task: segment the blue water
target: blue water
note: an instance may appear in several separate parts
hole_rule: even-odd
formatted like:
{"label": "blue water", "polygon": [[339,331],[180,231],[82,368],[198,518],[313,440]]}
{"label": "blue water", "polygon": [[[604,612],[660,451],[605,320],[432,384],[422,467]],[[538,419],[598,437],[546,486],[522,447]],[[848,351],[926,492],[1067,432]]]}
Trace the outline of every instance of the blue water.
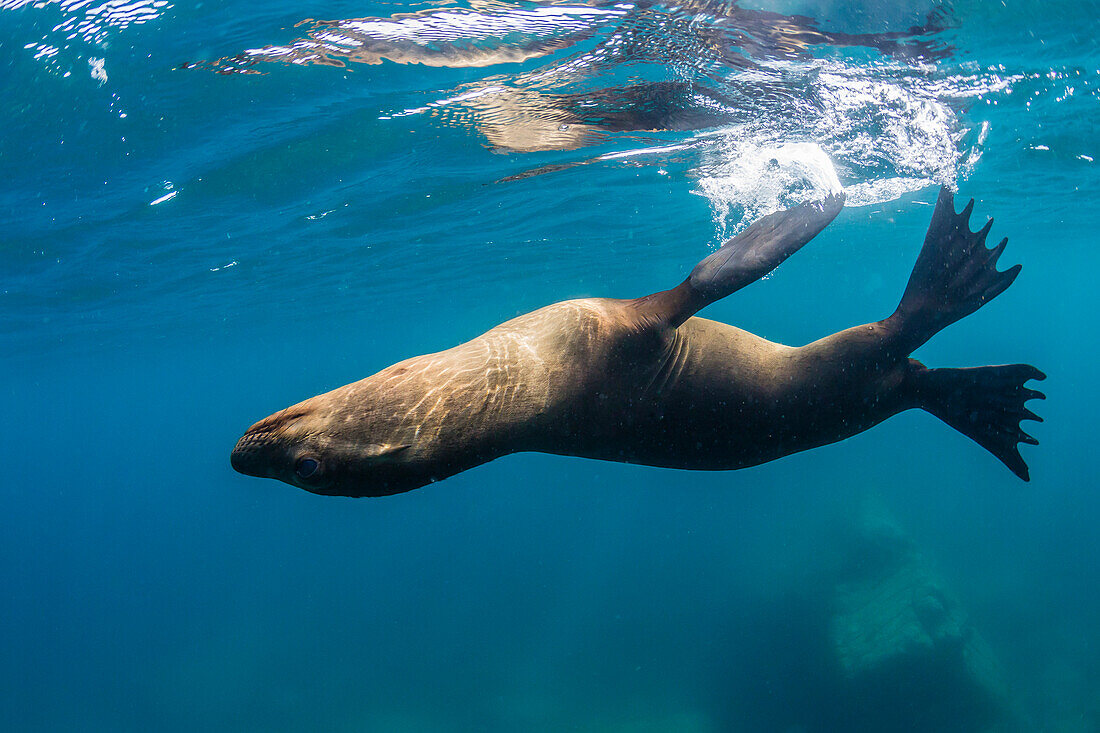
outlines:
{"label": "blue water", "polygon": [[[0,342],[5,450],[0,552],[0,728],[21,731],[773,731],[926,730],[904,689],[838,712],[837,679],[817,644],[837,581],[829,563],[869,497],[910,539],[991,650],[1008,689],[1009,730],[1100,732],[1100,494],[1094,474],[1100,205],[1100,6],[1095,2],[785,2],[741,6],[813,18],[813,27],[856,35],[924,29],[884,52],[867,38],[778,49],[774,16],[732,15],[721,8],[597,4],[544,15],[534,3],[119,2],[0,0]],[[907,413],[850,440],[742,472],[694,473],[531,454],[511,456],[412,493],[372,500],[328,498],[233,473],[227,457],[236,439],[255,419],[413,355],[449,347],[513,316],[568,297],[635,297],[675,285],[694,263],[750,220],[839,181],[851,204],[828,230],[771,276],[704,313],[792,345],[891,313],[918,251],[939,183],[955,185],[1010,243],[1003,262],[1024,264],[1021,278],[997,301],[936,337],[917,356],[935,366],[1028,362],[1048,372],[1037,447],[1022,447],[1033,479],[1024,485],[981,449],[925,413]],[[350,55],[392,15],[420,11],[406,26],[432,42],[392,42],[383,61]],[[322,57],[309,55],[318,34],[332,44]],[[296,23],[364,18],[364,25]]]}

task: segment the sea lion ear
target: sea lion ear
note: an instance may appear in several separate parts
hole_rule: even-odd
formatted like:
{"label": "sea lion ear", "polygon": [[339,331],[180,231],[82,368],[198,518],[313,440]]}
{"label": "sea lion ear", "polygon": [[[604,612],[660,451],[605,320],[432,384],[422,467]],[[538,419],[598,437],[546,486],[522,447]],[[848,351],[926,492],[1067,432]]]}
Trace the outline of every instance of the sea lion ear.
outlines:
{"label": "sea lion ear", "polygon": [[368,444],[362,447],[361,452],[365,457],[376,459],[385,459],[394,457],[398,454],[411,447],[410,444]]}

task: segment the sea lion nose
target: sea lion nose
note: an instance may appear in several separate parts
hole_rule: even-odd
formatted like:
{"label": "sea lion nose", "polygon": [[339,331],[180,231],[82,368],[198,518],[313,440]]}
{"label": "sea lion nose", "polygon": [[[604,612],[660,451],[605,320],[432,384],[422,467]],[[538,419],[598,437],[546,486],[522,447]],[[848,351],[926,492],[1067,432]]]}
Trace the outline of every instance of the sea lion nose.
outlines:
{"label": "sea lion nose", "polygon": [[263,454],[259,449],[260,443],[252,433],[246,433],[237,443],[231,454],[231,466],[240,473],[251,476],[265,477]]}

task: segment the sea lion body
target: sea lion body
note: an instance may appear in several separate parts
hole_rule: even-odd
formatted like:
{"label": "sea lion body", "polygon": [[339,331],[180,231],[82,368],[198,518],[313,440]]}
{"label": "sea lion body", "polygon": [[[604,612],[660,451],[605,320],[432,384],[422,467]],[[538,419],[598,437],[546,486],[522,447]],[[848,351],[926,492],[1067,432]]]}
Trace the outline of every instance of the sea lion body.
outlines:
{"label": "sea lion body", "polygon": [[[1022,402],[1041,395],[1021,385],[1043,374],[1025,364],[972,370],[927,369],[908,355],[939,329],[971,312],[1009,286],[1020,268],[998,273],[995,264],[999,249],[974,248],[988,232],[960,234],[949,195],[942,195],[937,215],[900,307],[890,318],[843,331],[802,347],[779,345],[732,326],[693,316],[696,310],[759,277],[815,235],[840,210],[793,210],[761,221],[697,266],[689,279],[676,288],[633,300],[595,298],[560,302],[513,319],[451,349],[402,361],[362,380],[306,400],[257,423],[242,437],[233,453],[233,466],[243,473],[278,478],[316,493],[356,496],[397,494],[439,480],[510,453],[533,451],[685,469],[737,469],[852,436],[907,408],[923,407],[982,444],[1024,479],[1028,475],[1016,443],[1035,442],[1018,428],[1019,419],[1035,419]],[[955,272],[939,260],[969,256]],[[935,226],[952,225],[933,238]]]}
{"label": "sea lion body", "polygon": [[[556,304],[506,324],[481,338],[509,338],[531,346],[530,356],[509,380],[508,391],[516,384],[546,383],[548,401],[531,412],[538,419],[523,421],[529,430],[520,449],[675,468],[698,469],[734,469],[762,463],[782,455],[840,439],[869,426],[891,415],[900,404],[900,399],[874,400],[872,409],[862,409],[870,397],[889,393],[884,383],[903,380],[907,364],[885,371],[869,364],[863,371],[883,371],[874,380],[850,369],[808,368],[815,346],[795,348],[768,341],[734,326],[694,316],[675,329],[636,322],[633,301],[590,299]],[[813,408],[813,425],[798,418]]]}

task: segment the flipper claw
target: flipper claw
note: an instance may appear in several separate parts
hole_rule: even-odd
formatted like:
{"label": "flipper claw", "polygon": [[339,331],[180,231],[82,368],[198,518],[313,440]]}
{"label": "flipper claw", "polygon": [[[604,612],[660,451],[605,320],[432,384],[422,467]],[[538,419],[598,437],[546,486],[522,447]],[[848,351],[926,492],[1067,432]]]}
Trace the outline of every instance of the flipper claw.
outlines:
{"label": "flipper claw", "polygon": [[990,251],[987,261],[987,267],[995,267],[997,262],[1007,246],[1008,241],[1007,237],[1002,239],[1000,243]]}
{"label": "flipper claw", "polygon": [[970,217],[974,207],[975,201],[972,197],[968,202],[959,216],[963,224],[968,226]]}
{"label": "flipper claw", "polygon": [[[1046,395],[1041,391],[1024,388],[1021,391],[1024,401],[1035,399],[1046,400]],[[1032,379],[1044,379],[1045,377],[1032,377]]]}
{"label": "flipper claw", "polygon": [[1026,420],[1033,421],[1041,423],[1044,422],[1043,418],[1039,416],[1026,407],[1021,409],[1022,420]]}
{"label": "flipper claw", "polygon": [[976,234],[978,243],[984,245],[986,238],[994,223],[994,219],[991,217],[983,227]]}

